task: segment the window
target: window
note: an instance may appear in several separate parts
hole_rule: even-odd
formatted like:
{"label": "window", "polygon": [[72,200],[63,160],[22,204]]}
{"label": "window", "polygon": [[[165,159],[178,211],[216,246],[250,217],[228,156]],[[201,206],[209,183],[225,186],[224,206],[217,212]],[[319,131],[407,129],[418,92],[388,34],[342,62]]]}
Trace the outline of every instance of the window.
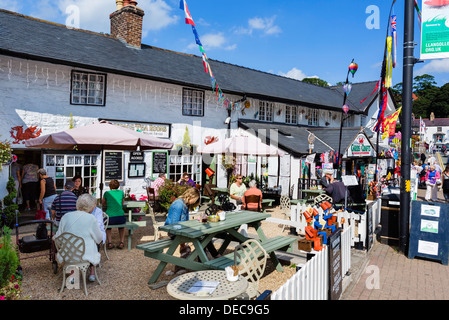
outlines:
{"label": "window", "polygon": [[182,114],[189,116],[204,116],[204,92],[202,91],[183,88],[182,109]]}
{"label": "window", "polygon": [[308,121],[308,125],[311,126],[319,126],[319,110],[317,109],[309,109],[308,112],[307,117]]}
{"label": "window", "polygon": [[273,118],[274,104],[270,102],[259,101],[259,120],[264,121],[273,121]]}
{"label": "window", "polygon": [[71,180],[76,175],[82,176],[82,185],[87,188],[91,194],[95,194],[97,187],[97,155],[89,155],[75,154],[65,155],[61,154],[57,155],[51,154],[44,154],[44,167],[47,171],[47,174],[55,180],[56,188],[58,192],[64,191],[64,185],[67,180]]}
{"label": "window", "polygon": [[288,123],[293,124],[297,124],[297,107],[295,106],[290,106],[286,105],[285,122]]}
{"label": "window", "polygon": [[71,104],[86,105],[105,106],[105,91],[106,75],[102,74],[89,73],[74,71],[72,72],[71,91]]}
{"label": "window", "polygon": [[202,157],[199,155],[170,155],[169,166],[170,166],[169,171],[168,178],[175,182],[179,180],[182,176],[185,171],[190,175],[192,180],[194,180],[196,184],[201,184],[201,171]]}

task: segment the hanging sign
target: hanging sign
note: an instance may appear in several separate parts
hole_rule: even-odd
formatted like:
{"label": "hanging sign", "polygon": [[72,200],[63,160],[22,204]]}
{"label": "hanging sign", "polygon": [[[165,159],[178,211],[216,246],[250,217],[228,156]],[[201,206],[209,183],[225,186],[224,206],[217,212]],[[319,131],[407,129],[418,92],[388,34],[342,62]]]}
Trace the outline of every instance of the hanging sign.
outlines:
{"label": "hanging sign", "polygon": [[449,58],[449,8],[447,1],[435,0],[423,1],[422,11],[421,46],[420,59],[438,59]]}
{"label": "hanging sign", "polygon": [[348,149],[347,152],[347,156],[350,157],[370,157],[374,156],[374,149],[371,143],[365,134],[360,133],[352,143]]}

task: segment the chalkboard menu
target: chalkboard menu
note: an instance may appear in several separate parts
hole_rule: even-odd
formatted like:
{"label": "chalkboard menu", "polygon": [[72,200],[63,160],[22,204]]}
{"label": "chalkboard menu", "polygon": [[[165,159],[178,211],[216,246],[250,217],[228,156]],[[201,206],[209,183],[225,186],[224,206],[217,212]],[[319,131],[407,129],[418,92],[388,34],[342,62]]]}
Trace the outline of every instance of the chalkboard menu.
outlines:
{"label": "chalkboard menu", "polygon": [[152,173],[154,174],[167,173],[168,154],[169,153],[164,151],[162,152],[153,152],[152,155]]}
{"label": "chalkboard menu", "polygon": [[338,300],[342,292],[342,272],[341,249],[341,228],[337,228],[335,232],[330,235],[328,239],[329,261],[329,300]]}
{"label": "chalkboard menu", "polygon": [[429,202],[423,201],[412,201],[411,214],[409,246],[408,253],[408,257],[412,259],[417,256],[435,260],[440,260],[443,265],[448,265],[449,245],[449,221],[448,219],[449,205],[444,203]]}
{"label": "chalkboard menu", "polygon": [[109,181],[114,180],[123,181],[123,151],[104,151],[104,180]]}

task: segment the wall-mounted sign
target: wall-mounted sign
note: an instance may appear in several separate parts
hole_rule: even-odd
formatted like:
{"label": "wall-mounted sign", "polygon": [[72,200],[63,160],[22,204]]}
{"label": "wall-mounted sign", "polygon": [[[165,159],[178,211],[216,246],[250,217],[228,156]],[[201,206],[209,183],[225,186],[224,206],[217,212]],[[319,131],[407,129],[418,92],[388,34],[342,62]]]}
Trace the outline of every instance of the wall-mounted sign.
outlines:
{"label": "wall-mounted sign", "polygon": [[103,162],[104,172],[103,174],[105,182],[113,180],[117,180],[122,183],[123,179],[123,151],[104,151],[104,157]]}
{"label": "wall-mounted sign", "polygon": [[170,138],[171,130],[171,124],[157,123],[131,122],[121,121],[117,120],[101,119],[99,120],[106,120],[115,125],[121,126],[131,130],[137,131],[154,136],[161,138]]}
{"label": "wall-mounted sign", "polygon": [[168,152],[166,151],[154,151],[152,154],[152,176],[157,175],[161,173],[169,173],[167,172],[168,162]]}
{"label": "wall-mounted sign", "polygon": [[348,149],[347,152],[347,156],[350,157],[371,157],[375,155],[375,154],[373,146],[365,134],[359,133]]}
{"label": "wall-mounted sign", "polygon": [[130,154],[130,162],[143,162],[144,160],[144,152],[142,151],[131,151]]}
{"label": "wall-mounted sign", "polygon": [[128,178],[134,178],[141,177],[145,177],[146,164],[144,163],[129,163],[128,166]]}

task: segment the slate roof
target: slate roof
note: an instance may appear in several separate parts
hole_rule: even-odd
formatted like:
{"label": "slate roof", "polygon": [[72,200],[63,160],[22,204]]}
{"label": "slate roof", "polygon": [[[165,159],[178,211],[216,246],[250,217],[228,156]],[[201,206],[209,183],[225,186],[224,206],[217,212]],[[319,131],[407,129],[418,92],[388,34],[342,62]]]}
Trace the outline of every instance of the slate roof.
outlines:
{"label": "slate roof", "polygon": [[[266,123],[255,120],[245,119],[239,119],[238,126],[246,130],[252,130],[262,138],[265,133],[267,139],[270,139],[270,129],[278,130],[278,147],[295,156],[299,157],[309,153],[309,147],[308,137],[311,132],[316,136],[313,153],[322,153],[330,151],[338,151],[339,147],[340,128],[327,128],[315,127],[292,125],[288,125],[284,123]],[[361,129],[360,127],[344,127],[342,131],[341,148],[342,154],[349,147]],[[264,129],[267,131],[258,131]]]}
{"label": "slate roof", "polygon": [[[427,127],[445,127],[449,126],[449,118],[435,118],[434,120],[426,119],[422,119]],[[412,121],[412,127],[419,127],[420,125],[420,119],[416,119]]]}
{"label": "slate roof", "polygon": [[[37,60],[112,73],[211,90],[210,76],[204,72],[201,57],[162,49],[142,44],[141,50],[126,46],[123,42],[108,35],[75,29],[69,29],[62,25],[41,20],[0,9],[0,53],[27,59]],[[307,106],[317,106],[324,109],[341,110],[343,99],[342,89],[335,87],[325,88],[264,72],[209,59],[210,64],[219,85],[225,93],[241,95],[245,94],[249,97]],[[353,84],[353,89],[347,101],[351,112],[362,113],[375,97],[368,99],[364,104],[360,104],[361,100],[371,94],[377,81]]]}

